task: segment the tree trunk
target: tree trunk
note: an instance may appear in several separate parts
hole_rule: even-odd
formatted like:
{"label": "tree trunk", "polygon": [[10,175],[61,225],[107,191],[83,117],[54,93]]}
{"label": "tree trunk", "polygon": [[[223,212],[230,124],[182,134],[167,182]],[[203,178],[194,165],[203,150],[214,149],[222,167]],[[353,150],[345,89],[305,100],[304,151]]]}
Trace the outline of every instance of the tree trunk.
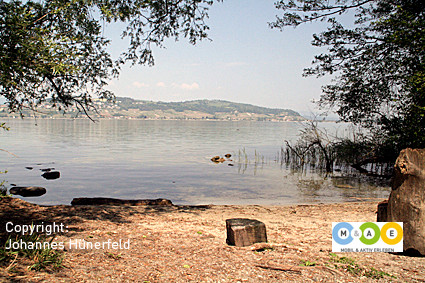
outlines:
{"label": "tree trunk", "polygon": [[388,205],[388,217],[387,221],[392,222],[403,222],[403,246],[404,250],[410,250],[418,252],[425,256],[425,149],[412,149],[408,148],[401,151],[395,165],[393,183]]}

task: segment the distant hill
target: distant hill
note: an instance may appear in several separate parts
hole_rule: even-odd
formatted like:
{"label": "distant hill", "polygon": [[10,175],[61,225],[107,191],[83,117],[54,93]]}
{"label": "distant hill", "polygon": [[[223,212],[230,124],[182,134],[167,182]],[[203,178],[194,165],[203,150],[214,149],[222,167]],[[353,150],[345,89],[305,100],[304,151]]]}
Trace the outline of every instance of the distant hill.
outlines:
{"label": "distant hill", "polygon": [[[153,119],[209,119],[232,120],[274,120],[297,121],[305,119],[298,113],[289,109],[281,109],[261,107],[248,104],[237,103],[221,100],[199,100],[179,102],[159,102],[140,100],[124,97],[116,97],[116,107],[115,110],[119,112],[109,113],[112,115],[119,113],[126,117]],[[139,116],[133,116],[139,111]],[[105,115],[108,113],[101,112]],[[147,117],[140,117],[140,115],[145,116]]]}
{"label": "distant hill", "polygon": [[[91,113],[92,118],[117,118],[156,119],[166,119],[199,120],[203,119],[208,120],[255,120],[260,121],[264,120],[275,121],[300,121],[305,119],[300,114],[292,110],[288,109],[267,108],[248,104],[237,103],[221,100],[199,100],[179,102],[158,102],[141,100],[125,97],[117,97],[114,104],[100,100],[95,100],[94,103],[99,113]],[[40,111],[37,115],[43,118],[75,117],[78,109],[72,108],[65,113],[60,113],[54,109],[48,103],[41,107]],[[7,112],[0,109],[0,116],[6,116]]]}

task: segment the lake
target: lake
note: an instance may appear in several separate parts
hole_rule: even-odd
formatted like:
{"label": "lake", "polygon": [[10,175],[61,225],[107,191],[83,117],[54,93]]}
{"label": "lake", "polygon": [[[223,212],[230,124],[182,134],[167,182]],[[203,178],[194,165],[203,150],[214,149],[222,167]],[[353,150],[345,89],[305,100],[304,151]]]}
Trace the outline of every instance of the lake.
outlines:
{"label": "lake", "polygon": [[[27,118],[4,120],[11,129],[0,133],[0,148],[13,153],[16,157],[0,150],[0,171],[8,170],[0,178],[7,181],[6,186],[41,186],[47,188],[47,193],[40,197],[22,198],[31,202],[41,204],[69,204],[74,197],[108,197],[129,199],[166,198],[177,204],[247,204],[272,205],[341,202],[387,197],[391,189],[359,181],[355,178],[336,175],[332,178],[315,173],[297,172],[286,168],[276,161],[278,153],[285,140],[295,141],[303,124],[295,122],[204,121],[136,120],[101,120],[96,123],[83,119],[35,120]],[[321,123],[320,126],[333,133],[337,132],[341,137],[347,130],[347,125],[335,123]],[[54,168],[62,174],[57,180],[47,180],[41,177],[41,169]],[[232,154],[232,161],[216,164],[211,161],[211,157]]]}

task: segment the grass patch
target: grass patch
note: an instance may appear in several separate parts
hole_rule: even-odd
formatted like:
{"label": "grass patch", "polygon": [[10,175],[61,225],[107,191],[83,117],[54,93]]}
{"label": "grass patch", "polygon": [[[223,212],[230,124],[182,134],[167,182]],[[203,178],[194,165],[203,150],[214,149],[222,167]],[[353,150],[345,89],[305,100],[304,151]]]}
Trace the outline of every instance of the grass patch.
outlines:
{"label": "grass patch", "polygon": [[[9,197],[11,196],[7,194],[7,188],[4,184],[7,182],[4,180],[3,179],[0,183],[0,199],[8,197]],[[0,171],[0,174],[4,174],[8,172],[6,171]]]}
{"label": "grass patch", "polygon": [[11,197],[10,196],[10,195],[7,194],[7,188],[5,187],[0,183],[0,199],[7,198]]}
{"label": "grass patch", "polygon": [[[28,268],[30,270],[34,270],[38,271],[44,269],[54,270],[57,269],[62,268],[63,254],[60,250],[51,248],[54,237],[49,238],[43,235],[34,234],[32,235],[25,235],[9,236],[5,243],[0,248],[0,265],[5,266],[9,269],[12,269],[16,262],[24,261],[26,259],[30,261]],[[9,248],[12,243],[16,242],[19,243],[18,248]],[[40,243],[38,247],[35,243]]]}
{"label": "grass patch", "polygon": [[301,262],[300,266],[316,266],[316,262],[311,262],[307,260],[301,260]]}
{"label": "grass patch", "polygon": [[107,256],[116,260],[120,259],[122,256],[121,254],[116,254],[109,252],[105,252],[105,253]]}
{"label": "grass patch", "polygon": [[386,277],[397,278],[390,274],[383,271],[380,271],[372,267],[363,267],[356,263],[354,259],[344,256],[340,257],[334,253],[329,253],[330,257],[330,261],[334,264],[335,268],[344,270],[350,273],[355,276],[364,276],[368,278],[377,279],[381,279]]}

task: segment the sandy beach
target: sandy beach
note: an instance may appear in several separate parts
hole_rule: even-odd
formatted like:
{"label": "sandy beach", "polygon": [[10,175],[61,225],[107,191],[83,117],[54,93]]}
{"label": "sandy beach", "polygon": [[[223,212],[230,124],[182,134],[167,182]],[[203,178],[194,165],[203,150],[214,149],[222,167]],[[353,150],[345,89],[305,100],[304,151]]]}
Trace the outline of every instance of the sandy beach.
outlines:
{"label": "sandy beach", "polygon": [[[275,206],[111,206],[39,206],[14,198],[2,198],[0,202],[2,237],[7,236],[6,223],[11,222],[16,226],[37,223],[43,225],[62,225],[67,229],[54,231],[56,246],[63,245],[64,251],[63,267],[58,270],[29,271],[27,261],[18,259],[11,263],[1,265],[0,279],[6,281],[40,282],[44,281],[55,282],[223,282],[281,282],[285,281],[302,282],[318,281],[331,282],[425,282],[425,258],[386,253],[332,253],[331,230],[332,222],[349,221],[357,222],[376,221],[376,209],[378,201],[331,204]],[[226,244],[225,219],[238,217],[256,219],[266,223],[268,244],[259,243],[248,247],[234,247]],[[10,223],[8,229],[13,229]]]}

